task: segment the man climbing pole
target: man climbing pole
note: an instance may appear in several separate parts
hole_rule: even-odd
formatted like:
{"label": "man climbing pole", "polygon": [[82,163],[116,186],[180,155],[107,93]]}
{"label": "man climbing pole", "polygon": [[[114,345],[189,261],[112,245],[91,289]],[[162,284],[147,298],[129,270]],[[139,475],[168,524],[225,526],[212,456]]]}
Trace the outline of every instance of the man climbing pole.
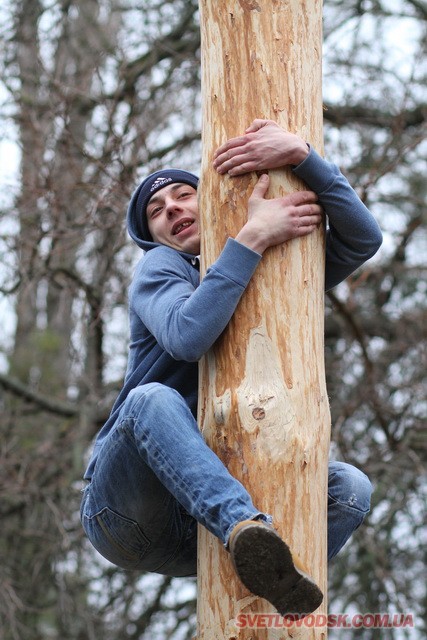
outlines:
{"label": "man climbing pole", "polygon": [[[228,237],[220,254],[200,282],[199,268],[200,234],[196,175],[177,169],[166,169],[148,176],[133,193],[127,216],[129,234],[145,253],[134,271],[129,297],[131,339],[125,383],[97,440],[86,472],[81,512],[83,526],[94,547],[106,558],[120,567],[175,576],[195,576],[197,563],[197,522],[218,538],[228,551],[238,577],[250,591],[268,600],[282,614],[308,614],[323,600],[321,591],[296,558],[290,545],[277,534],[261,502],[255,504],[246,488],[230,472],[206,444],[196,423],[198,390],[198,361],[216,342],[231,319],[264,254],[271,246],[286,245],[315,232],[325,214],[328,219],[325,280],[327,288],[334,287],[376,252],[382,240],[377,223],[337,167],[323,160],[307,142],[270,121],[256,119],[243,135],[223,143],[212,160],[218,175],[239,175],[255,169],[263,172],[286,165],[307,184],[306,190],[268,200],[269,177],[264,172],[256,183],[248,204],[247,219],[233,239]],[[336,462],[329,465],[328,492],[328,557],[334,557],[368,512],[371,487],[366,475],[349,465]],[[232,211],[221,211],[221,215],[232,216]]]}

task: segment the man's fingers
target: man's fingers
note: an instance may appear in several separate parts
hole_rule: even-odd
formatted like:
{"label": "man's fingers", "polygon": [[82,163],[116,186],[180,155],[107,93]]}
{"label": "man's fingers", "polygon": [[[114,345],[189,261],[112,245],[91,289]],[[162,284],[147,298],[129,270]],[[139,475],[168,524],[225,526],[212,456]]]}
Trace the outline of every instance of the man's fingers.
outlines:
{"label": "man's fingers", "polygon": [[295,237],[302,237],[310,234],[318,229],[318,225],[316,224],[313,224],[309,225],[300,226],[295,235]]}
{"label": "man's fingers", "polygon": [[315,203],[318,201],[318,197],[316,193],[312,191],[297,191],[286,195],[284,198],[287,204],[298,206],[306,204]]}
{"label": "man's fingers", "polygon": [[221,174],[228,173],[232,176],[239,175],[260,169],[256,155],[252,157],[249,151],[247,150],[251,148],[246,144],[231,148],[220,155],[214,160],[213,165],[217,172]]}
{"label": "man's fingers", "polygon": [[229,161],[233,159],[241,153],[241,148],[240,150],[241,145],[234,147],[229,146],[225,147],[225,144],[223,150],[220,154],[218,149],[218,154],[214,160],[214,165],[219,165]]}
{"label": "man's fingers", "polygon": [[249,126],[245,131],[246,135],[248,133],[252,133],[257,131],[264,126],[270,122],[268,120],[260,119],[255,119]]}
{"label": "man's fingers", "polygon": [[[217,160],[224,161],[219,157],[222,155],[228,153],[232,150],[239,147],[245,146],[249,141],[247,134],[254,133],[263,127],[270,124],[276,125],[272,120],[255,119],[252,123],[246,130],[244,135],[229,139],[219,147],[214,153],[214,167],[221,163]],[[229,156],[226,160],[233,156]]]}
{"label": "man's fingers", "polygon": [[222,155],[232,152],[232,150],[242,146],[246,143],[247,140],[245,136],[238,136],[240,137],[233,138],[229,140],[220,146],[214,153],[214,160],[216,160]]}
{"label": "man's fingers", "polygon": [[[228,140],[224,143],[218,147],[218,148],[214,153],[214,158],[216,158],[223,153],[234,147],[239,146],[245,145],[248,139],[244,136],[238,136]],[[261,119],[255,119],[249,126],[245,131],[245,134],[253,133],[259,130],[263,127],[267,125],[272,124],[278,126],[275,122],[271,120]]]}
{"label": "man's fingers", "polygon": [[264,198],[267,192],[269,185],[269,178],[268,174],[262,174],[255,185],[252,193],[251,198],[260,198],[260,199]]}
{"label": "man's fingers", "polygon": [[254,162],[243,162],[238,165],[238,166],[230,168],[228,171],[229,176],[234,177],[232,176],[237,176],[249,173],[249,172],[258,170]]}
{"label": "man's fingers", "polygon": [[301,217],[300,220],[299,226],[302,227],[312,226],[314,227],[318,226],[321,222],[322,220],[321,215],[317,214],[313,215],[306,215]]}
{"label": "man's fingers", "polygon": [[220,173],[224,173],[235,166],[242,162],[241,153],[241,147],[237,147],[226,150],[222,153],[216,158],[214,160],[213,165],[216,170]]}
{"label": "man's fingers", "polygon": [[253,133],[257,131],[263,127],[267,125],[272,124],[277,125],[274,121],[266,119],[255,119],[249,126],[245,131],[245,133]]}
{"label": "man's fingers", "polygon": [[321,206],[317,204],[310,204],[308,205],[303,205],[303,206],[299,208],[302,210],[301,217],[312,217],[321,220],[323,211]]}

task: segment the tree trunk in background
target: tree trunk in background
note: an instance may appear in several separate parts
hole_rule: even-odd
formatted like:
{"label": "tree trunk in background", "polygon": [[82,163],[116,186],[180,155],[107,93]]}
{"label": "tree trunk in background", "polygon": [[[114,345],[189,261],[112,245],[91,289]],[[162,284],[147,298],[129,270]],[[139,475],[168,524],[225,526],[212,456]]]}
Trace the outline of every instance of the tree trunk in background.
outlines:
{"label": "tree trunk in background", "polygon": [[[324,322],[324,238],[321,230],[301,240],[295,240],[267,251],[227,330],[200,365],[199,419],[205,438],[231,471],[248,489],[257,508],[273,515],[275,527],[305,564],[325,593],[325,601],[318,613],[326,611],[326,542],[327,467],[330,421],[324,374],[323,330]],[[203,123],[203,151],[200,205],[202,216],[202,272],[217,258],[228,236],[234,236],[247,219],[247,200],[257,179],[254,174],[240,178],[220,177],[212,168],[213,151],[226,139],[242,134],[254,118],[269,118],[313,143],[319,151],[322,147],[321,47],[322,6],[316,0],[271,2],[201,0]],[[235,576],[228,553],[212,535],[200,527],[198,579],[198,639],[209,640],[263,638],[326,638],[326,627],[292,629],[239,629],[235,623],[240,613],[275,612],[269,604],[246,591]],[[285,170],[270,171],[271,183],[268,196],[273,198],[305,187]]]}
{"label": "tree trunk in background", "polygon": [[[20,228],[19,236],[21,285],[17,295],[17,323],[15,344],[11,359],[11,372],[35,388],[62,397],[66,396],[70,380],[71,369],[70,344],[75,325],[72,309],[76,302],[78,252],[86,239],[81,230],[88,207],[88,190],[85,184],[85,172],[88,163],[84,153],[91,110],[81,108],[81,96],[89,95],[101,53],[93,48],[78,46],[86,27],[97,24],[99,7],[97,0],[75,2],[75,19],[71,19],[58,35],[52,83],[58,91],[51,94],[48,102],[40,77],[44,72],[41,62],[38,23],[44,11],[39,1],[25,0],[17,22],[17,57],[21,90],[19,117],[22,154],[22,190],[18,204]],[[98,392],[101,385],[97,371],[90,371],[82,387],[95,387]],[[89,352],[98,321],[96,316],[89,325],[87,348]]]}
{"label": "tree trunk in background", "polygon": [[[42,12],[40,2],[23,2],[23,7],[16,20],[16,62],[19,70],[20,96],[18,116],[20,127],[20,143],[22,151],[21,171],[22,187],[17,203],[19,214],[19,276],[20,286],[17,293],[15,345],[11,359],[11,373],[25,382],[29,381],[32,369],[36,363],[34,356],[38,309],[37,301],[39,280],[42,269],[38,250],[41,234],[41,217],[37,203],[42,189],[42,178],[40,174],[44,152],[44,143],[47,133],[47,125],[45,115],[38,103],[40,64],[38,53],[39,46],[37,28],[37,23]],[[33,278],[37,278],[37,285],[33,283]]]}

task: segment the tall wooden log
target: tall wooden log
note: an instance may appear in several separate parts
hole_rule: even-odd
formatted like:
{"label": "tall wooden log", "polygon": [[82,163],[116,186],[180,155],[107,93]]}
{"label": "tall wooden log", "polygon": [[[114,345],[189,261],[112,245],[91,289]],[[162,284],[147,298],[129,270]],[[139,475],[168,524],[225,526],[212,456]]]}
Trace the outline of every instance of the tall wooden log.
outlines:
{"label": "tall wooden log", "polygon": [[[304,238],[267,250],[225,333],[200,365],[199,420],[206,439],[232,473],[247,487],[257,508],[273,515],[275,527],[303,561],[326,595],[326,539],[327,467],[330,421],[324,374],[323,332],[324,298],[324,238],[322,230]],[[202,272],[217,258],[228,236],[235,236],[247,218],[247,201],[257,178],[253,175],[239,178],[221,177],[212,169],[213,151],[226,139],[242,134],[254,118],[269,118],[311,142],[318,151],[322,149],[321,46],[322,5],[318,0],[200,0],[202,43],[203,151],[200,193],[202,224]],[[291,629],[280,616],[243,619],[239,614],[275,612],[269,604],[246,591],[234,574],[229,555],[212,535],[200,527],[199,535],[198,594],[198,640],[289,638],[326,638],[326,627],[319,616]],[[304,188],[287,170],[270,171],[269,198]],[[326,600],[316,614],[325,614]],[[256,629],[243,628],[255,620]]]}

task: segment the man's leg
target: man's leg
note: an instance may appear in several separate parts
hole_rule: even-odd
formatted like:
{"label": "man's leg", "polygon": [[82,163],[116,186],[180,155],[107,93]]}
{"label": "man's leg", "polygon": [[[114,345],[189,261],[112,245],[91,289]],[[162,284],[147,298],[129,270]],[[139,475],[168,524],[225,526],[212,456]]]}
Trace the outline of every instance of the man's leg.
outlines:
{"label": "man's leg", "polygon": [[253,593],[269,600],[280,613],[309,613],[318,607],[323,598],[321,591],[291,553],[288,546],[273,529],[266,524],[270,519],[255,508],[247,491],[229,472],[213,451],[207,446],[191,413],[183,398],[173,390],[158,384],[152,384],[131,392],[126,413],[127,421],[132,428],[141,457],[187,512],[225,544],[230,543],[229,548],[234,567],[243,584]]}
{"label": "man's leg", "polygon": [[258,511],[244,487],[231,476],[219,459],[206,444],[186,403],[176,391],[160,384],[149,384],[134,389],[129,395],[117,421],[101,449],[91,482],[85,490],[82,502],[82,521],[87,535],[97,550],[110,561],[126,569],[138,569],[174,575],[196,574],[197,536],[197,520],[225,543],[231,531],[238,522],[257,517],[268,521],[268,517]]}
{"label": "man's leg", "polygon": [[256,509],[249,494],[240,482],[231,475],[215,453],[207,445],[189,408],[182,396],[174,390],[161,384],[151,383],[135,389],[129,395],[123,415],[123,428],[134,441],[140,456],[165,487],[191,516],[204,526],[225,544],[235,525],[243,520],[257,518],[268,520],[267,516]]}
{"label": "man's leg", "polygon": [[82,524],[91,543],[108,560],[124,569],[156,572],[176,576],[196,575],[197,525],[167,490],[148,466],[142,461],[134,441],[128,434],[122,423],[118,423],[105,441],[97,461],[95,472],[90,483],[84,489],[81,510]]}
{"label": "man's leg", "polygon": [[255,527],[254,519],[269,523],[269,517],[257,510],[245,488],[229,472],[205,442],[184,399],[174,390],[159,384],[148,384],[135,389],[129,395],[121,412],[118,422],[100,452],[94,475],[82,502],[82,518],[89,537],[96,548],[109,559],[119,565],[174,575],[186,575],[182,572],[173,574],[182,556],[195,541],[194,531],[185,530],[181,520],[183,515],[200,522],[226,545],[237,524],[244,523],[234,537],[230,550],[234,566],[243,583],[255,594],[268,599],[281,613],[308,613],[316,608],[322,599],[321,592],[306,573],[296,564],[286,543],[271,529],[260,521]]}
{"label": "man's leg", "polygon": [[355,467],[344,462],[331,462],[329,466],[328,479],[328,560],[333,559],[353,533],[362,523],[370,508],[370,499],[372,491],[372,486],[367,476]]}

